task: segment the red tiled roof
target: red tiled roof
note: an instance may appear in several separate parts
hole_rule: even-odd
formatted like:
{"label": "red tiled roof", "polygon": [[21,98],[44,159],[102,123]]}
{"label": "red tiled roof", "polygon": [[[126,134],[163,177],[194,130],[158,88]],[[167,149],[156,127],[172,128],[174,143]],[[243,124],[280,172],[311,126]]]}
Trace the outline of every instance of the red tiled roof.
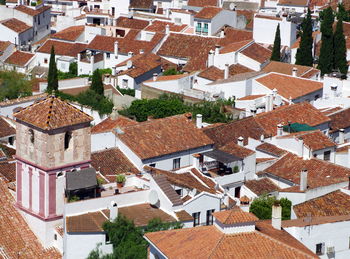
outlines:
{"label": "red tiled roof", "polygon": [[235,42],[240,42],[253,39],[253,33],[250,31],[245,30],[241,30],[230,27],[225,27],[224,30],[225,37],[220,39],[219,38],[218,44],[223,47],[227,45],[231,44]]}
{"label": "red tiled roof", "polygon": [[[334,184],[348,181],[348,177],[350,176],[350,169],[331,163],[327,162],[323,160],[315,159],[305,160],[293,154],[289,153],[263,171],[266,173],[269,173],[282,178],[290,181],[298,185],[300,182],[300,175],[301,171],[305,169],[308,171],[307,181],[308,188],[313,189],[319,187],[326,186]],[[299,186],[295,186],[294,190],[299,190]]]}
{"label": "red tiled roof", "polygon": [[264,95],[247,95],[247,96],[237,99],[241,101],[249,100],[253,100],[266,96]]}
{"label": "red tiled roof", "polygon": [[[158,81],[166,81],[177,80],[184,77],[188,76],[188,74],[180,74],[176,75],[162,76],[157,76],[156,81],[155,79],[156,83]],[[155,80],[151,79],[148,79],[150,80],[145,81],[145,83],[148,82],[152,82]]]}
{"label": "red tiled roof", "polygon": [[196,128],[192,121],[188,119],[184,114],[170,117],[143,122],[136,125],[125,127],[123,129],[124,133],[117,136],[134,152],[142,159],[152,158],[185,150],[211,145],[213,143],[201,130]]}
{"label": "red tiled roof", "polygon": [[20,51],[15,51],[17,52],[12,53],[4,62],[8,64],[15,65],[20,67],[24,67],[34,56],[34,54]]}
{"label": "red tiled roof", "polygon": [[10,125],[5,119],[0,116],[0,138],[2,138],[15,135],[16,133],[16,132],[15,128]]}
{"label": "red tiled roof", "polygon": [[286,150],[279,148],[276,146],[272,144],[266,142],[261,144],[256,147],[256,150],[259,151],[269,154],[273,156],[280,157],[285,154],[288,153]]}
{"label": "red tiled roof", "polygon": [[46,10],[50,10],[52,8],[49,6],[43,6],[37,9],[33,9],[25,6],[24,5],[20,5],[13,8],[16,10],[22,12],[31,16],[35,16],[40,14],[46,11]]}
{"label": "red tiled roof", "polygon": [[121,151],[117,148],[111,148],[113,149],[108,149],[91,153],[91,163],[94,168],[98,171],[110,182],[116,182],[116,175],[119,174],[134,173],[138,173],[139,171]]}
{"label": "red tiled roof", "polygon": [[258,14],[253,17],[257,18],[268,19],[273,20],[277,20],[281,21],[282,19],[282,18],[274,16],[266,15]]}
{"label": "red tiled roof", "polygon": [[279,0],[278,3],[278,5],[282,5],[295,6],[308,6],[308,4],[309,0]]}
{"label": "red tiled roof", "polygon": [[223,224],[228,225],[249,222],[254,222],[259,220],[254,214],[247,212],[244,211],[238,207],[234,207],[233,209],[213,213],[213,215],[217,220]]}
{"label": "red tiled roof", "polygon": [[51,48],[53,45],[55,52],[55,54],[58,55],[64,56],[77,57],[77,54],[83,51],[87,48],[88,44],[74,43],[70,43],[61,41],[53,40],[48,40],[38,49],[37,53],[38,52],[49,54],[51,53]]}
{"label": "red tiled roof", "polygon": [[[5,182],[15,182],[16,180],[16,165],[15,161],[0,161],[0,178],[3,177],[4,177]],[[1,148],[0,151],[2,152]]]}
{"label": "red tiled roof", "polygon": [[348,108],[334,113],[328,116],[331,120],[330,124],[330,128],[331,132],[334,132],[339,130],[340,129],[345,129],[349,127],[350,127],[350,108]]}
{"label": "red tiled roof", "polygon": [[116,26],[125,28],[138,29],[142,29],[146,28],[149,24],[149,22],[145,20],[137,19],[133,18],[129,18],[120,16],[120,17],[117,18]]}
{"label": "red tiled roof", "polygon": [[93,118],[71,105],[67,102],[63,101],[59,98],[51,96],[29,106],[14,114],[15,120],[23,121],[30,124],[45,130],[50,130],[77,124],[91,122]]}
{"label": "red tiled roof", "polygon": [[17,19],[13,18],[5,20],[4,20],[0,22],[2,25],[18,33],[21,33],[26,31],[32,28],[32,27],[21,21]]}
{"label": "red tiled roof", "polygon": [[210,6],[206,6],[200,10],[197,14],[195,14],[194,18],[203,19],[211,19],[213,18],[219,13],[223,10],[222,8]]}
{"label": "red tiled roof", "polygon": [[282,62],[273,61],[269,61],[271,62],[265,66],[262,70],[263,71],[267,73],[271,72],[275,72],[287,75],[292,75],[293,68],[297,68],[297,75],[298,77],[309,78],[313,76],[319,72],[319,70],[315,69],[312,67],[299,65],[286,63]]}
{"label": "red tiled roof", "polygon": [[0,41],[0,55],[2,51],[3,53],[12,43],[9,41]]}
{"label": "red tiled roof", "polygon": [[188,2],[188,6],[204,7],[207,6],[218,6],[218,1],[216,0],[189,0]]}
{"label": "red tiled roof", "polygon": [[272,192],[278,191],[281,189],[268,178],[261,178],[263,179],[255,180],[250,180],[245,182],[244,185],[250,190],[254,193],[259,196],[264,194],[268,194]]}
{"label": "red tiled roof", "polygon": [[271,73],[267,75],[256,79],[257,82],[272,90],[277,88],[278,94],[289,100],[289,98],[295,99],[320,90],[323,88],[323,84],[321,82],[294,77],[275,73]]}
{"label": "red tiled roof", "polygon": [[251,42],[250,38],[249,40],[246,40],[238,42],[234,42],[225,46],[224,48],[220,49],[220,54],[224,54],[237,51],[248,44],[249,43]]}
{"label": "red tiled roof", "polygon": [[140,9],[151,9],[153,5],[153,1],[151,0],[131,0],[130,3],[129,8]]}
{"label": "red tiled roof", "polygon": [[218,148],[219,150],[237,157],[241,159],[243,159],[255,153],[253,150],[249,149],[239,145],[232,141]]}
{"label": "red tiled roof", "polygon": [[106,132],[110,132],[114,129],[118,128],[119,127],[123,127],[137,124],[137,122],[126,117],[119,115],[118,118],[117,118],[114,120],[109,117],[102,121],[96,125],[92,127],[91,132],[91,134],[97,134]]}
{"label": "red tiled roof", "polygon": [[240,53],[254,60],[260,62],[258,63],[263,63],[270,59],[271,55],[272,52],[268,49],[256,43],[254,43],[250,45],[242,51]]}
{"label": "red tiled roof", "polygon": [[[224,70],[222,70],[214,66],[212,66],[208,68],[199,73],[198,76],[213,81],[224,79]],[[229,76],[233,76],[237,74],[249,72],[252,72],[252,70],[246,67],[239,64],[234,64],[230,66],[229,67]]]}
{"label": "red tiled roof", "polygon": [[56,249],[52,248],[45,249],[31,230],[26,222],[15,206],[15,201],[8,189],[4,181],[0,179],[0,216],[1,220],[0,229],[1,236],[0,237],[0,247],[3,249],[2,254],[10,258],[18,258],[19,254],[27,258],[46,258],[55,259],[62,258],[62,256]]}
{"label": "red tiled roof", "polygon": [[176,32],[180,32],[184,30],[187,26],[186,24],[178,25],[175,24],[170,22],[166,22],[155,20],[152,24],[147,26],[145,29],[146,31],[150,31],[155,32],[165,33],[165,29],[166,25],[169,25],[169,31]]}
{"label": "red tiled roof", "polygon": [[350,196],[339,190],[338,190],[316,198],[307,201],[293,206],[293,210],[298,218],[310,217],[329,216],[333,216],[350,215]]}
{"label": "red tiled roof", "polygon": [[84,25],[79,25],[81,26],[72,26],[67,28],[52,35],[51,37],[55,39],[58,39],[70,41],[76,41],[79,36],[83,33],[84,33],[85,27]]}

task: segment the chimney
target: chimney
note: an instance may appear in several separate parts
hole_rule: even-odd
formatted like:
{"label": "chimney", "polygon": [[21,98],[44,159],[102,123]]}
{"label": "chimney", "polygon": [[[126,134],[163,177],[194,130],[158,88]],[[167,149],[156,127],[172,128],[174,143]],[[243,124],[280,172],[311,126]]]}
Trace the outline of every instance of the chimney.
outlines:
{"label": "chimney", "polygon": [[295,67],[293,67],[292,71],[292,75],[293,77],[297,77],[297,73],[298,69]]}
{"label": "chimney", "polygon": [[208,56],[208,67],[215,65],[214,64],[214,51],[212,50],[210,50]]}
{"label": "chimney", "polygon": [[129,51],[128,53],[128,57],[132,57],[133,56],[133,52]]}
{"label": "chimney", "polygon": [[81,53],[79,53],[78,52],[77,57],[78,62],[81,61]]}
{"label": "chimney", "polygon": [[105,74],[104,79],[104,83],[108,85],[108,83],[109,85],[111,81],[110,74]]}
{"label": "chimney", "polygon": [[94,55],[91,55],[90,59],[90,63],[93,64],[94,64]]}
{"label": "chimney", "polygon": [[154,73],[153,76],[153,81],[157,81],[158,74],[156,73]]}
{"label": "chimney", "polygon": [[282,136],[283,134],[283,125],[282,124],[278,124],[277,127],[277,136]]}
{"label": "chimney", "polygon": [[196,127],[198,128],[202,128],[203,127],[202,122],[202,114],[197,114],[196,117]]}
{"label": "chimney", "polygon": [[217,45],[215,47],[215,55],[219,55],[219,51],[220,47],[221,46]]}
{"label": "chimney", "polygon": [[227,79],[229,76],[229,64],[225,64],[224,75],[224,79]]}
{"label": "chimney", "polygon": [[272,207],[272,225],[275,229],[280,230],[281,230],[282,214],[282,206],[281,208],[280,204],[274,204]]}
{"label": "chimney", "polygon": [[241,135],[238,139],[237,143],[238,145],[243,147],[244,145],[244,139]]}
{"label": "chimney", "polygon": [[336,97],[337,95],[337,89],[338,87],[336,83],[332,83],[330,86],[332,93],[333,91],[333,96]]}
{"label": "chimney", "polygon": [[306,191],[307,189],[307,177],[308,171],[305,169],[304,168],[301,172],[300,177],[300,191]]}
{"label": "chimney", "polygon": [[112,201],[111,202],[109,209],[110,214],[109,219],[110,221],[114,221],[118,216],[118,207],[116,202]]}
{"label": "chimney", "polygon": [[289,98],[289,105],[292,105],[293,104],[291,95]]}
{"label": "chimney", "polygon": [[168,7],[166,10],[165,8],[165,12],[166,18],[169,18],[170,16],[170,11]]}
{"label": "chimney", "polygon": [[140,49],[139,52],[139,54],[144,54],[144,50],[142,49]]}
{"label": "chimney", "polygon": [[345,140],[345,136],[344,129],[340,129],[339,131],[339,135],[338,142],[340,144],[344,144]]}
{"label": "chimney", "polygon": [[128,60],[130,61],[127,61],[127,69],[131,69],[133,67],[133,63],[132,60]]}
{"label": "chimney", "polygon": [[266,98],[265,111],[268,112],[269,112],[273,110],[273,96],[272,94],[268,94],[267,96],[266,94],[265,100]]}
{"label": "chimney", "polygon": [[223,28],[220,33],[220,38],[224,38],[225,37],[225,33]]}
{"label": "chimney", "polygon": [[112,120],[116,120],[119,116],[119,114],[116,108],[117,107],[113,107],[112,112],[110,115],[110,119]]}
{"label": "chimney", "polygon": [[118,41],[115,41],[114,44],[114,54],[117,59],[118,56]]}
{"label": "chimney", "polygon": [[170,32],[170,28],[169,24],[166,24],[165,29],[165,33],[167,36]]}

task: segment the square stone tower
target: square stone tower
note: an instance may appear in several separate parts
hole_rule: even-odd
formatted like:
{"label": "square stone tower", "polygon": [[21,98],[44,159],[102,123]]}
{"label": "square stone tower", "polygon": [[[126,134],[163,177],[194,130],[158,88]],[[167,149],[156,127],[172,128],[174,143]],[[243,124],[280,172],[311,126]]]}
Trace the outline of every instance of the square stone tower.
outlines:
{"label": "square stone tower", "polygon": [[91,144],[90,123],[93,118],[66,102],[54,96],[50,96],[14,114],[16,122],[16,136],[17,140],[16,147],[16,205],[22,211],[35,234],[39,237],[44,246],[51,246],[54,238],[52,229],[62,221],[64,204],[65,178],[66,172],[90,167]]}

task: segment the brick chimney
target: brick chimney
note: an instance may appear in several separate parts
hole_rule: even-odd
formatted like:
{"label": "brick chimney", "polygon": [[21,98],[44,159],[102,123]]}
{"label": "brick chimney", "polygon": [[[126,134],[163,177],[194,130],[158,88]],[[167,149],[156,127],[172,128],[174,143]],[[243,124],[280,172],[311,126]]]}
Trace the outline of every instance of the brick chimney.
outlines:
{"label": "brick chimney", "polygon": [[303,169],[300,174],[300,191],[306,191],[307,189],[307,177],[308,173],[307,169]]}

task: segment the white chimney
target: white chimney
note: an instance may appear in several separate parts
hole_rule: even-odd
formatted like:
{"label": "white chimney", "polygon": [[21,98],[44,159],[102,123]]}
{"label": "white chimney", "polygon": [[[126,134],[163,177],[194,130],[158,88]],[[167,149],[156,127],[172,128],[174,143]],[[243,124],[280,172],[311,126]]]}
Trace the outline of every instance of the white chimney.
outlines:
{"label": "white chimney", "polygon": [[116,107],[113,107],[112,112],[110,115],[110,119],[112,120],[116,120],[119,116],[119,115],[118,111]]}
{"label": "white chimney", "polygon": [[244,145],[244,139],[241,135],[238,139],[237,143],[238,145],[243,147]]}
{"label": "white chimney", "polygon": [[273,205],[272,208],[272,225],[275,229],[280,230],[281,230],[282,214],[282,208],[279,204],[277,205]]}
{"label": "white chimney", "polygon": [[78,62],[81,61],[81,53],[79,53],[78,52],[77,57]]}
{"label": "white chimney", "polygon": [[337,89],[338,87],[336,83],[332,83],[330,86],[332,93],[333,91],[333,96],[336,97],[337,95]]}
{"label": "white chimney", "polygon": [[111,202],[109,209],[110,214],[109,219],[110,221],[114,221],[118,216],[118,207],[116,202],[112,201]]}
{"label": "white chimney", "polygon": [[297,73],[298,69],[295,67],[293,67],[292,71],[292,75],[293,77],[297,77]]}
{"label": "white chimney", "polygon": [[215,65],[214,64],[214,51],[212,50],[210,50],[208,56],[208,67]]}
{"label": "white chimney", "polygon": [[139,52],[139,54],[144,54],[144,50],[142,49],[140,49]]}
{"label": "white chimney", "polygon": [[291,95],[289,98],[289,105],[292,105],[293,104]]}
{"label": "white chimney", "polygon": [[90,63],[93,64],[94,64],[94,55],[91,55],[90,59]]}
{"label": "white chimney", "polygon": [[131,69],[133,67],[133,63],[132,60],[129,60],[127,63],[127,69]]}
{"label": "white chimney", "polygon": [[220,34],[220,38],[224,38],[225,37],[225,33],[224,30],[221,30]]}
{"label": "white chimney", "polygon": [[115,41],[114,44],[114,54],[117,59],[118,56],[118,41]]}
{"label": "white chimney", "polygon": [[115,76],[116,74],[116,67],[112,67],[112,76]]}
{"label": "white chimney", "polygon": [[306,191],[307,187],[307,179],[308,171],[305,169],[304,168],[301,172],[300,177],[300,191]]}
{"label": "white chimney", "polygon": [[340,144],[344,144],[345,140],[345,136],[344,129],[340,129],[339,131],[339,135],[338,142]]}
{"label": "white chimney", "polygon": [[227,79],[229,76],[229,64],[225,64],[224,75],[224,79]]}
{"label": "white chimney", "polygon": [[196,127],[198,128],[202,128],[203,127],[202,122],[202,114],[197,114],[196,117]]}
{"label": "white chimney", "polygon": [[220,46],[218,45],[216,45],[215,48],[215,55],[219,55]]}
{"label": "white chimney", "polygon": [[268,94],[267,96],[266,94],[265,101],[266,99],[265,110],[267,112],[269,112],[273,110],[273,96],[272,94]]}
{"label": "white chimney", "polygon": [[168,7],[166,10],[165,8],[165,12],[166,18],[169,18],[170,16],[170,11]]}
{"label": "white chimney", "polygon": [[277,136],[282,136],[283,134],[283,125],[282,124],[278,124],[277,127]]}
{"label": "white chimney", "polygon": [[165,29],[165,33],[167,36],[170,32],[170,26],[167,24],[166,24]]}
{"label": "white chimney", "polygon": [[153,81],[157,81],[158,74],[156,73],[154,73],[153,76]]}

